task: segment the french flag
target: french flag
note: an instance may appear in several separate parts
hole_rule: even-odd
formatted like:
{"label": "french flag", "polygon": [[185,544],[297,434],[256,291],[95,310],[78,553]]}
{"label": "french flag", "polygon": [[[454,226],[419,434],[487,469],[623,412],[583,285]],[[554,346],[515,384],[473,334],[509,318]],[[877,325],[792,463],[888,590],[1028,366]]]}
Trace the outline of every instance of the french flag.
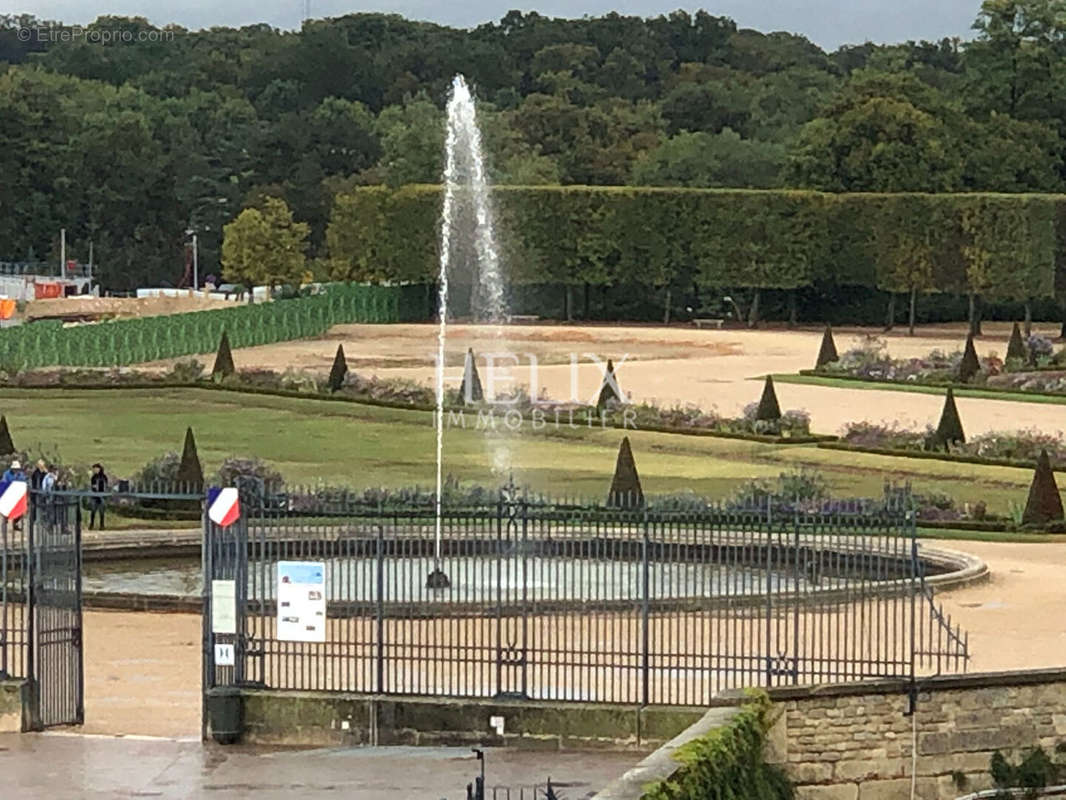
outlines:
{"label": "french flag", "polygon": [[28,504],[28,484],[24,481],[11,481],[9,482],[0,482],[0,515],[10,521],[15,521],[26,513]]}
{"label": "french flag", "polygon": [[211,488],[208,492],[208,516],[210,520],[220,527],[227,527],[235,522],[240,516],[239,494],[237,489],[232,487],[225,488]]}

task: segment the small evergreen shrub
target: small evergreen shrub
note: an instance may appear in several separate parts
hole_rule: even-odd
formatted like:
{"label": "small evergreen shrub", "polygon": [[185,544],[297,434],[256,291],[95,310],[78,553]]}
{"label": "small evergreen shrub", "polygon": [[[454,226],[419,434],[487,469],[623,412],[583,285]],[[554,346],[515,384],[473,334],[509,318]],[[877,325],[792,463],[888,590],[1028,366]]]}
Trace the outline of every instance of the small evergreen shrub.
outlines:
{"label": "small evergreen shrub", "polygon": [[212,371],[212,377],[217,380],[231,376],[235,373],[235,368],[227,333],[223,331],[218,347],[214,364]]}
{"label": "small evergreen shrub", "polygon": [[198,490],[202,489],[204,482],[202,466],[198,456],[194,435],[191,427],[187,427],[182,455],[175,478],[183,491]]}
{"label": "small evergreen shrub", "polygon": [[981,364],[975,348],[972,334],[967,337],[961,361],[960,361],[958,373],[958,379],[964,383],[971,381],[981,371]]}
{"label": "small evergreen shrub", "polygon": [[0,457],[12,455],[17,452],[11,436],[9,427],[6,419],[6,415],[0,415]]}
{"label": "small evergreen shrub", "polygon": [[607,505],[621,507],[642,507],[644,503],[644,496],[628,437],[623,437],[618,451],[615,470],[608,494]]}
{"label": "small evergreen shrub", "polygon": [[830,325],[826,325],[816,362],[815,369],[819,369],[829,364],[837,362],[839,358],[832,332]]}
{"label": "small evergreen shrub", "polygon": [[328,377],[327,384],[331,392],[338,392],[343,386],[344,380],[348,373],[348,368],[343,347],[339,342],[333,363]]}
{"label": "small evergreen shrub", "polygon": [[597,398],[596,409],[604,409],[610,404],[623,404],[625,400],[621,393],[621,389],[617,381],[613,360],[609,359]]}
{"label": "small evergreen shrub", "polygon": [[1063,505],[1047,451],[1042,451],[1037,462],[1026,505],[1022,517],[1022,525],[1044,525],[1064,520]]}

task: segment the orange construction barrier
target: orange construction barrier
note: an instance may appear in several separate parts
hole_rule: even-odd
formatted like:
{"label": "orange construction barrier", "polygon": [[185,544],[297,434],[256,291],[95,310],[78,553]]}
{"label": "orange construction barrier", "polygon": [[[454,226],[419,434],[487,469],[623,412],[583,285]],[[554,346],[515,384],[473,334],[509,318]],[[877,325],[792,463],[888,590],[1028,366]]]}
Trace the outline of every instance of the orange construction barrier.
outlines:
{"label": "orange construction barrier", "polygon": [[58,298],[62,296],[62,284],[58,283],[45,283],[39,282],[34,284],[35,294],[35,299],[45,299]]}

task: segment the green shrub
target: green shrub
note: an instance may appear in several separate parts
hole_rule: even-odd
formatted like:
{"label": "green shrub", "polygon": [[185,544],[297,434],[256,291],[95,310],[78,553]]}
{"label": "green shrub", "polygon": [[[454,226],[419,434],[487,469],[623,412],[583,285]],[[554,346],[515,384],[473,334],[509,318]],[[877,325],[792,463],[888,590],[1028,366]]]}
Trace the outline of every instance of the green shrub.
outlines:
{"label": "green shrub", "polygon": [[176,482],[182,459],[177,452],[168,452],[149,461],[137,474],[136,483],[143,486],[164,485],[171,485]]}
{"label": "green shrub", "polygon": [[998,750],[994,752],[990,760],[989,772],[997,789],[1003,790],[1022,789],[1024,798],[1037,798],[1040,789],[1057,784],[1066,776],[1066,764],[1057,763],[1040,746],[1028,750],[1018,763],[1012,763]]}
{"label": "green shrub", "polygon": [[180,383],[193,383],[201,379],[203,375],[205,367],[203,363],[196,359],[187,359],[176,362],[166,374],[165,380]]}
{"label": "green shrub", "polygon": [[669,779],[649,786],[641,800],[767,800],[791,800],[794,795],[793,788],[784,773],[779,767],[765,763],[764,756],[767,735],[775,720],[769,698],[762,692],[752,694],[749,701],[729,723],[683,745],[673,756],[681,765]]}
{"label": "green shrub", "polygon": [[279,490],[285,485],[281,474],[276,469],[266,462],[256,457],[231,457],[224,460],[218,471],[218,478],[222,486],[236,486],[243,489],[275,491]]}

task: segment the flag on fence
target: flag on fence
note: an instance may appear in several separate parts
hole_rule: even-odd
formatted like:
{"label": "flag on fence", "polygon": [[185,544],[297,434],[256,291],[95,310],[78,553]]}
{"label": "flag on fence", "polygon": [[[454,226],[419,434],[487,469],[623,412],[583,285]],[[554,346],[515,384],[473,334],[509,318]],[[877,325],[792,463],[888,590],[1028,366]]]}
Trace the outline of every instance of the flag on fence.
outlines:
{"label": "flag on fence", "polygon": [[210,520],[221,527],[227,527],[236,521],[240,515],[239,497],[237,489],[232,487],[225,488],[211,488],[208,492],[208,516]]}
{"label": "flag on fence", "polygon": [[0,482],[0,515],[10,521],[16,520],[26,513],[28,501],[28,487],[26,481]]}

